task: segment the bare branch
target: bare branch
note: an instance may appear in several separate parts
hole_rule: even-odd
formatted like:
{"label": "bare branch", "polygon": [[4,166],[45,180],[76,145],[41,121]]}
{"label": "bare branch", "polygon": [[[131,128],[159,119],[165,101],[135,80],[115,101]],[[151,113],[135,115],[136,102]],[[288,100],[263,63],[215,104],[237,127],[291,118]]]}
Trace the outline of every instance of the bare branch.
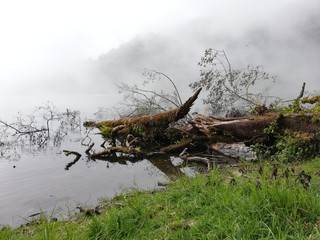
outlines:
{"label": "bare branch", "polygon": [[179,104],[182,105],[183,103],[180,96],[179,92],[173,80],[167,75],[161,72],[159,72],[155,70],[150,70],[159,75],[165,76],[164,77],[166,78],[170,81],[174,88],[176,93],[177,93],[178,98],[179,100]]}

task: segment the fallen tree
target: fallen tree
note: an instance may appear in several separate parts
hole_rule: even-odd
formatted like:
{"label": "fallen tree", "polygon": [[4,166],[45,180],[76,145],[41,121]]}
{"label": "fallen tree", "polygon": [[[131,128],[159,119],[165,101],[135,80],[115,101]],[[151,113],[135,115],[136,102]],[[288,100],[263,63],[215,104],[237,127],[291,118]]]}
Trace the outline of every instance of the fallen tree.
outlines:
{"label": "fallen tree", "polygon": [[[297,139],[297,147],[301,148],[305,147],[309,149],[309,145],[314,143],[313,148],[315,154],[320,153],[319,135],[320,123],[320,112],[280,113],[274,110],[267,110],[259,115],[255,115],[244,117],[219,117],[200,115],[186,120],[187,124],[180,126],[174,124],[179,120],[185,117],[188,113],[192,105],[197,98],[201,90],[201,88],[180,107],[159,113],[154,115],[128,118],[98,122],[89,121],[84,123],[84,126],[88,128],[98,128],[104,139],[106,140],[102,146],[102,149],[96,152],[92,150],[94,144],[91,144],[86,151],[87,156],[94,159],[100,159],[117,158],[119,154],[140,159],[145,157],[150,158],[156,155],[166,154],[175,152],[180,154],[181,159],[191,162],[194,161],[205,163],[210,169],[210,160],[214,158],[216,162],[235,163],[239,157],[231,157],[226,155],[222,150],[222,146],[230,148],[228,144],[232,144],[237,143],[241,149],[245,146],[251,146],[257,144],[262,144],[266,146],[274,146],[278,140],[289,133]],[[314,103],[313,99],[309,101],[303,100],[309,103]],[[303,156],[304,150],[298,152]]]}
{"label": "fallen tree", "polygon": [[[109,120],[100,122],[88,121],[83,124],[88,129],[98,128],[100,133],[105,140],[101,145],[102,149],[95,151],[92,144],[87,144],[88,148],[85,152],[90,159],[116,159],[124,156],[133,159],[150,158],[157,155],[174,154],[184,160],[191,162],[201,162],[211,167],[210,161],[232,163],[236,162],[240,158],[257,159],[256,153],[265,147],[265,153],[287,152],[286,157],[296,155],[300,158],[309,154],[320,154],[320,138],[319,134],[320,120],[320,97],[316,96],[309,98],[303,97],[305,90],[305,83],[303,83],[300,93],[296,99],[283,102],[280,98],[271,96],[264,91],[252,92],[252,87],[258,81],[270,80],[274,81],[275,77],[265,72],[262,66],[253,66],[249,65],[245,68],[237,69],[232,68],[229,60],[224,50],[207,49],[204,56],[199,63],[201,76],[200,80],[189,85],[195,92],[183,105],[176,84],[165,74],[155,71],[147,71],[148,82],[153,82],[156,76],[162,76],[169,80],[174,88],[172,95],[164,91],[153,91],[135,86],[129,86],[124,84],[120,87],[121,91],[127,92],[126,99],[129,99],[128,107],[134,107],[129,116],[144,113],[153,113],[161,109],[165,111],[159,113],[133,117],[122,117],[116,120]],[[209,94],[203,103],[209,106],[213,113],[226,112],[228,117],[198,115],[192,118],[185,118],[188,114],[191,107],[201,91],[201,87]],[[166,112],[159,99],[164,100],[167,106],[176,107]],[[277,99],[273,102],[277,107],[273,108],[270,103],[269,109],[265,104],[271,99]],[[317,104],[314,108],[307,110],[301,104]],[[177,122],[183,118],[183,125]],[[246,116],[249,112],[255,115]],[[234,148],[237,153],[231,153]],[[278,103],[284,104],[279,108]],[[254,145],[255,151],[250,148]],[[288,106],[283,106],[290,102]],[[90,139],[87,134],[86,139]]]}
{"label": "fallen tree", "polygon": [[117,139],[121,144],[122,146],[131,147],[135,147],[138,145],[142,145],[146,148],[150,147],[153,148],[163,145],[171,141],[173,137],[166,133],[166,131],[172,123],[174,123],[180,119],[184,118],[188,113],[195,100],[196,100],[201,90],[199,88],[184,104],[177,108],[173,109],[153,115],[129,118],[123,118],[116,120],[111,120],[99,122],[88,121],[84,123],[84,127],[98,128],[104,138],[110,140],[111,145],[115,147]]}

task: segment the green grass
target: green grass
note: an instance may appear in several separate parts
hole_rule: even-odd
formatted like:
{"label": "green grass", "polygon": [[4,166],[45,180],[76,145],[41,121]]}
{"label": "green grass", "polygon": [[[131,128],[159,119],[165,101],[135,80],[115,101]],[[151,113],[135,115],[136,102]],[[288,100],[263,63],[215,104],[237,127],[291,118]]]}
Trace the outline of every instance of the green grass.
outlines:
{"label": "green grass", "polygon": [[[238,174],[237,170],[224,169],[222,172],[215,169],[207,175],[199,175],[194,178],[182,178],[168,186],[168,190],[150,193],[146,192],[134,192],[130,194],[118,196],[114,199],[103,199],[105,206],[103,214],[91,217],[80,215],[68,222],[52,222],[45,220],[40,220],[26,226],[15,228],[4,227],[0,232],[0,239],[155,239],[320,239],[320,184],[319,179],[320,157],[312,161],[296,166],[289,166],[296,171],[290,173],[288,178],[280,176],[288,166],[279,166],[279,176],[276,180],[271,177],[272,167],[267,164],[263,165],[264,172],[261,176],[256,170],[260,167],[256,165],[247,165],[245,175]],[[312,176],[311,187],[305,188],[296,178],[301,169]]]}
{"label": "green grass", "polygon": [[0,239],[20,240],[31,239],[47,240],[70,239],[80,240],[83,239],[87,239],[86,234],[87,229],[88,225],[88,219],[79,216],[83,221],[79,221],[75,222],[71,221],[66,222],[58,221],[49,221],[45,219],[37,220],[31,222],[30,224],[22,226],[18,228],[3,227],[0,233]]}

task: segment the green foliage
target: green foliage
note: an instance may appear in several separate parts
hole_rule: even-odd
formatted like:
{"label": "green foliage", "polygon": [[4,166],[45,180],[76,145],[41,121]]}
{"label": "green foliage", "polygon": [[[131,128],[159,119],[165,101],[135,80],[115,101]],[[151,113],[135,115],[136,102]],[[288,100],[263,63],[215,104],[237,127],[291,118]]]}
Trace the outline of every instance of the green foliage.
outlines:
{"label": "green foliage", "polygon": [[284,107],[281,111],[286,114],[291,113],[298,113],[302,111],[303,110],[301,106],[301,102],[300,98],[295,99],[289,106]]}
{"label": "green foliage", "polygon": [[296,161],[300,161],[309,159],[316,156],[320,153],[320,136],[311,136],[311,134],[305,133],[292,132],[286,131],[282,136],[278,138],[275,145],[277,157],[283,161],[289,161],[287,162]]}
{"label": "green foliage", "polygon": [[249,65],[245,68],[241,69],[232,69],[229,59],[224,51],[211,49],[206,50],[198,65],[203,68],[200,71],[201,80],[191,83],[190,86],[194,91],[201,87],[209,92],[206,99],[204,99],[204,104],[208,105],[213,113],[221,112],[225,112],[230,110],[239,108],[248,110],[265,104],[269,96],[266,95],[267,91],[266,89],[264,94],[261,90],[255,93],[250,89],[256,84],[257,81],[268,80],[275,81],[275,77],[270,75],[264,71],[262,66],[253,66]]}
{"label": "green foliage", "polygon": [[312,158],[320,154],[320,133],[316,134],[303,133],[288,131],[281,132],[279,129],[278,122],[276,121],[271,123],[268,127],[264,129],[264,133],[268,135],[268,139],[264,145],[260,143],[252,146],[257,153],[260,158],[266,158],[283,161],[284,162],[291,162],[307,160]]}
{"label": "green foliage", "polygon": [[310,107],[310,111],[314,114],[320,114],[320,96],[317,96],[317,101]]}
{"label": "green foliage", "polygon": [[264,133],[270,135],[274,135],[278,133],[279,131],[279,127],[277,121],[273,121],[275,122],[271,122],[268,127],[264,129]]}
{"label": "green foliage", "polygon": [[319,123],[320,119],[320,117],[315,115],[313,117],[312,115],[311,122],[311,123],[316,124],[314,123]]}
{"label": "green foliage", "polygon": [[165,131],[165,136],[169,141],[172,144],[177,144],[183,142],[184,140],[189,138],[190,136],[191,135],[185,132],[180,131],[176,131],[168,130],[169,131]]}
{"label": "green foliage", "polygon": [[[302,98],[297,98],[290,103],[289,105],[285,106],[278,106],[276,109],[277,111],[282,113],[285,114],[299,113],[300,114],[316,114],[314,115],[320,114],[320,96],[316,95],[317,96],[313,96]],[[316,115],[315,118],[317,117]]]}
{"label": "green foliage", "polygon": [[113,129],[112,127],[106,125],[102,125],[100,128],[100,131],[103,137],[108,139],[112,137],[111,136]]}
{"label": "green foliage", "polygon": [[141,124],[133,124],[131,127],[131,131],[134,136],[139,136],[143,138],[144,140],[147,136],[144,126]]}

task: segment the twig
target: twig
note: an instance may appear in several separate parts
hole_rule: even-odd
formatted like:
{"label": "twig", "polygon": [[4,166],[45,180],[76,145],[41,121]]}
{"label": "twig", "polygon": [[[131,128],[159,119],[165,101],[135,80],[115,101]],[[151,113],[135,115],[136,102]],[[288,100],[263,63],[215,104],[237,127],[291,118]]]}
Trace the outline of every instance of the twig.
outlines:
{"label": "twig", "polygon": [[164,73],[153,70],[150,70],[159,75],[165,76],[164,77],[166,78],[170,81],[174,88],[176,92],[180,105],[184,104],[183,103],[180,96],[179,92],[175,84],[171,78],[165,74]]}
{"label": "twig", "polygon": [[94,143],[91,143],[88,148],[85,152],[86,154],[90,156],[91,155],[90,152],[94,145]]}
{"label": "twig", "polygon": [[45,128],[41,129],[37,129],[30,131],[21,131],[15,127],[11,125],[6,123],[6,122],[0,120],[0,124],[1,123],[7,127],[12,129],[16,131],[16,133],[23,135],[24,135],[40,132],[45,132],[49,130]]}
{"label": "twig", "polygon": [[[88,130],[87,131],[86,135],[81,141],[81,145],[85,146],[89,146],[89,144],[90,144],[92,140],[89,136],[90,132],[92,129],[92,128]],[[87,139],[89,139],[89,142],[86,144],[83,142]]]}
{"label": "twig", "polygon": [[305,88],[306,83],[304,81],[299,95],[298,98],[302,98],[304,94]]}

